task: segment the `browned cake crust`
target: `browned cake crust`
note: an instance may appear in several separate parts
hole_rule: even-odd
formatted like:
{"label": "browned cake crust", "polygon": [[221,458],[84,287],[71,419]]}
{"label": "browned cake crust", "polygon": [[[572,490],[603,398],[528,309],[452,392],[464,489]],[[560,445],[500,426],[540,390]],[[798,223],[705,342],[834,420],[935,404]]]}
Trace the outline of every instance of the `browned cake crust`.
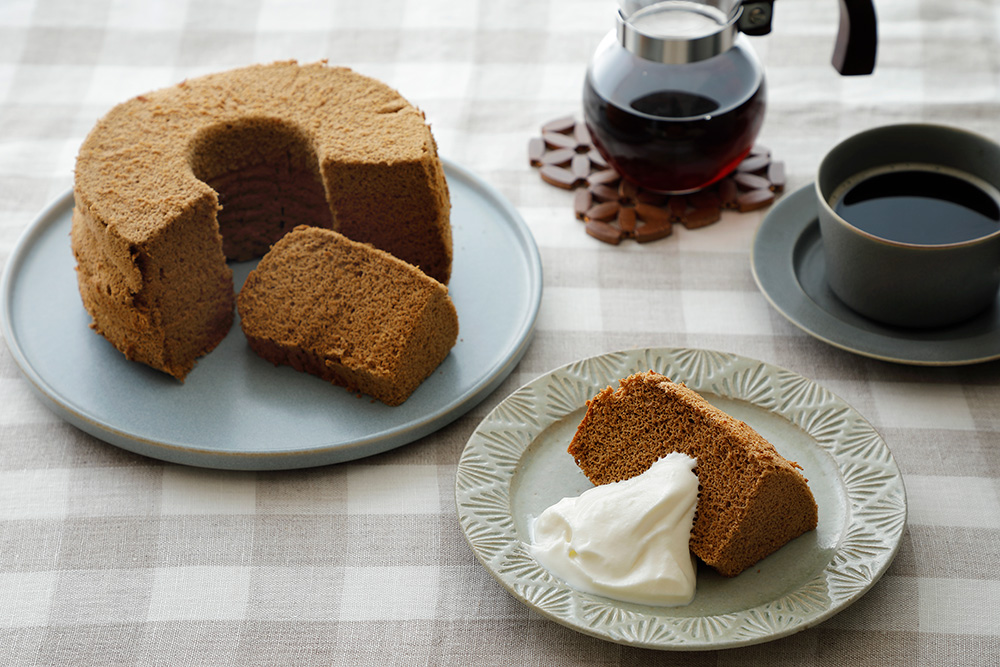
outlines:
{"label": "browned cake crust", "polygon": [[75,175],[72,238],[81,296],[97,330],[128,356],[183,379],[198,356],[216,347],[232,323],[234,301],[231,274],[225,259],[246,260],[263,254],[279,237],[298,224],[331,227],[356,240],[373,243],[446,284],[450,277],[452,252],[449,194],[437,148],[423,114],[387,85],[343,68],[282,62],[213,74],[142,95],[116,106],[96,124],[79,150]]}
{"label": "browned cake crust", "polygon": [[378,399],[391,406],[402,404],[445,358],[457,339],[458,319],[446,286],[422,273],[419,269],[367,244],[356,243],[331,230],[300,226],[280,240],[249,275],[237,299],[242,328],[252,348],[262,357],[276,364],[285,364]]}
{"label": "browned cake crust", "polygon": [[781,457],[771,444],[749,426],[714,407],[683,384],[673,383],[662,375],[649,370],[621,380],[618,389],[606,388],[587,403],[588,409],[568,449],[585,475],[597,485],[633,477],[645,471],[658,459],[675,450],[696,458],[700,488],[697,512],[690,543],[692,553],[725,576],[734,576],[794,538],[817,527],[818,508],[798,465]]}

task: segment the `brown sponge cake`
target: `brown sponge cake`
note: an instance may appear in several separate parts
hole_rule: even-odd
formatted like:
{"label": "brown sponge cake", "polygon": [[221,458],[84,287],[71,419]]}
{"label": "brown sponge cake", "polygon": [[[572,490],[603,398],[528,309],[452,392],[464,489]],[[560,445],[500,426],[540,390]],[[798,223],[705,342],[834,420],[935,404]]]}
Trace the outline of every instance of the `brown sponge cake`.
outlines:
{"label": "brown sponge cake", "polygon": [[446,287],[413,266],[367,244],[354,242],[331,230],[300,226],[277,242],[248,277],[237,299],[242,328],[254,352],[275,364],[285,364],[378,399],[391,406],[402,404],[445,358],[457,339],[458,319]]}
{"label": "brown sponge cake", "polygon": [[621,380],[617,389],[607,387],[587,403],[588,409],[567,450],[587,477],[597,485],[630,478],[645,471],[658,459],[675,450],[696,458],[700,488],[698,506],[690,543],[693,554],[725,576],[734,576],[796,537],[817,527],[817,506],[798,465],[781,457],[771,444],[749,426],[719,410],[683,384],[674,383],[662,375],[649,370]]}
{"label": "brown sponge cake", "polygon": [[199,357],[220,343],[231,325],[235,300],[227,259],[241,261],[262,255],[276,240],[299,223],[332,228],[353,239],[375,245],[412,264],[444,284],[450,279],[452,251],[449,193],[433,137],[422,113],[387,85],[344,68],[283,62],[212,74],[138,96],[114,107],[97,123],[80,147],[75,170],[72,240],[82,301],[94,320],[92,326],[127,356],[183,379]]}

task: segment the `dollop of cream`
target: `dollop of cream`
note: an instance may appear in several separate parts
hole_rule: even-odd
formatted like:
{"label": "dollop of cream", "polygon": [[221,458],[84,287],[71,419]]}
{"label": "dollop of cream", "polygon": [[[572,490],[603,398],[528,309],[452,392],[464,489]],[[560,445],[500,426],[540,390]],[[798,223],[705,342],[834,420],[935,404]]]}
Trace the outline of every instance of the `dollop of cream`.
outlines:
{"label": "dollop of cream", "polygon": [[578,590],[623,601],[653,606],[677,606],[689,604],[695,595],[696,566],[689,544],[698,498],[698,479],[693,470],[697,462],[685,454],[671,453],[657,461],[645,472],[628,480],[597,486],[576,497],[565,498],[545,510],[532,522],[530,552],[540,564]]}

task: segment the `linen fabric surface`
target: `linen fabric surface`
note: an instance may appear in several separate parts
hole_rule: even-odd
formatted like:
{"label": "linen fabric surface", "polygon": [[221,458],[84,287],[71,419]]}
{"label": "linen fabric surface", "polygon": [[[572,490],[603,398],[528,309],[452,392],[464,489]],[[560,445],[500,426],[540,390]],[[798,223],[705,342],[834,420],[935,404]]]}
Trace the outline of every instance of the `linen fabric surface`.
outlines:
{"label": "linen fabric surface", "polygon": [[[341,465],[286,472],[224,472],[163,463],[116,449],[63,422],[38,401],[6,346],[0,346],[0,664],[437,665],[997,665],[1000,657],[1000,363],[934,368],[887,363],[836,349],[797,329],[773,309],[755,285],[748,260],[754,233],[768,209],[742,214],[727,211],[719,223],[646,244],[605,245],[588,236],[572,212],[572,194],[544,183],[527,161],[527,143],[547,120],[578,114],[586,64],[602,36],[613,28],[617,4],[608,0],[393,0],[366,4],[347,0],[242,1],[6,0],[0,4],[0,264],[7,261],[17,240],[43,207],[70,188],[76,150],[94,122],[118,101],[204,73],[288,58],[347,66],[391,84],[427,114],[442,155],[490,182],[519,210],[537,241],[544,269],[544,296],[531,346],[511,376],[478,406],[440,431],[388,453]],[[453,501],[457,459],[478,422],[517,386],[576,359],[621,349],[663,346],[707,348],[744,355],[792,370],[830,389],[863,414],[885,438],[903,474],[909,503],[908,525],[898,556],[882,580],[858,602],[816,627],[774,642],[727,651],[680,653],[636,649],[592,638],[544,619],[510,596],[476,561],[461,532]],[[877,71],[872,77],[840,78],[829,64],[838,22],[838,2],[784,0],[776,3],[773,34],[751,40],[766,68],[769,104],[760,141],[787,165],[787,193],[809,183],[824,152],[859,129],[895,122],[925,121],[952,124],[1000,140],[1000,2],[988,0],[877,0],[880,39]]]}

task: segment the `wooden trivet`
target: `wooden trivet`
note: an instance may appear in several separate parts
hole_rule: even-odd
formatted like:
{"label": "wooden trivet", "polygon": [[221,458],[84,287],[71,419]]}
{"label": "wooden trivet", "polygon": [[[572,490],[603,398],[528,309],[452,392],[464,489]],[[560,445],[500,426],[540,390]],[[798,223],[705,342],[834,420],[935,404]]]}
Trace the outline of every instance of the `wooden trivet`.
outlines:
{"label": "wooden trivet", "polygon": [[528,147],[529,160],[546,183],[567,190],[575,190],[573,204],[576,217],[585,223],[586,233],[599,240],[616,245],[623,239],[630,238],[642,243],[670,236],[674,222],[693,230],[720,220],[724,208],[745,212],[769,206],[785,186],[784,162],[773,160],[767,147],[755,146],[732,174],[703,189],[686,195],[666,195],[646,190],[625,180],[608,164],[594,147],[585,124],[572,117],[564,117],[547,123],[541,127],[541,136],[530,139]]}

